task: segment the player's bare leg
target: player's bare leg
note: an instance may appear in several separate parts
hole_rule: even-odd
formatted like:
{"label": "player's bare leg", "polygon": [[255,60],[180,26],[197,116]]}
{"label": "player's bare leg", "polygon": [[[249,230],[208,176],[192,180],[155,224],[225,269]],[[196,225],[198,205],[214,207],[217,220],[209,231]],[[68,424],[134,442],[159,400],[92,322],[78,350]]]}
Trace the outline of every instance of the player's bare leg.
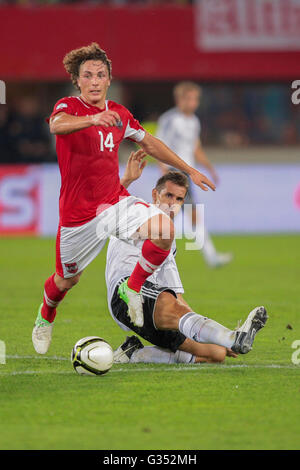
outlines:
{"label": "player's bare leg", "polygon": [[227,350],[225,347],[214,344],[209,344],[199,343],[188,338],[187,338],[178,349],[181,351],[191,354],[195,357],[195,363],[223,363],[225,359],[227,354]]}
{"label": "player's bare leg", "polygon": [[70,278],[65,279],[56,273],[54,279],[54,281],[58,289],[62,292],[66,292],[69,290],[79,282],[82,271],[75,276]]}
{"label": "player's bare leg", "polygon": [[56,315],[56,309],[66,294],[72,287],[78,283],[81,273],[78,273],[77,275],[71,278],[65,279],[57,274],[53,274],[50,278],[47,279],[45,283],[43,303],[39,307],[38,313],[32,333],[32,340],[35,351],[40,354],[46,354],[50,346],[52,338],[52,332],[54,324],[54,320]]}
{"label": "player's bare leg", "polygon": [[162,264],[169,254],[174,236],[174,227],[173,223],[169,217],[163,214],[158,214],[151,218],[138,229],[139,235],[141,239],[145,239],[142,249],[141,256],[128,280],[124,281],[120,286],[118,291],[120,296],[128,305],[128,314],[132,321],[137,326],[143,326],[144,322],[142,303],[142,297],[140,293],[141,288],[147,278]]}
{"label": "player's bare leg", "polygon": [[256,334],[260,329],[264,327],[268,317],[264,307],[257,307],[251,311],[243,325],[235,331],[227,328],[213,320],[191,311],[187,306],[180,302],[171,293],[163,292],[158,297],[154,314],[154,321],[158,329],[171,329],[178,330],[188,338],[200,343],[216,344],[231,350],[235,353],[239,353],[244,354],[250,352]]}

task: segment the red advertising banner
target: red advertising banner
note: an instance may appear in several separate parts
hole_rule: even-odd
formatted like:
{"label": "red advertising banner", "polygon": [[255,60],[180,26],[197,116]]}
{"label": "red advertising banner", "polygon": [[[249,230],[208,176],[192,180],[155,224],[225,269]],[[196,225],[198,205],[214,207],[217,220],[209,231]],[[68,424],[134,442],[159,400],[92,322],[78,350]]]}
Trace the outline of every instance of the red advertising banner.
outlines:
{"label": "red advertising banner", "polygon": [[278,51],[300,51],[300,0],[195,0],[197,5],[196,14],[197,19],[196,34],[196,39],[199,49],[209,51],[259,51],[263,50]]}
{"label": "red advertising banner", "polygon": [[0,80],[68,80],[62,64],[63,57],[70,50],[96,41],[106,50],[113,63],[113,76],[122,80],[174,80],[186,78],[197,80],[294,80],[300,77],[300,25],[299,0],[199,0],[198,6],[145,7],[141,6],[115,7],[54,6],[39,7],[0,7],[1,26],[0,31]]}
{"label": "red advertising banner", "polygon": [[39,177],[40,167],[36,166],[22,165],[15,166],[11,165],[0,166],[0,235],[20,234],[35,235],[39,233],[40,202],[39,193],[40,178]]}

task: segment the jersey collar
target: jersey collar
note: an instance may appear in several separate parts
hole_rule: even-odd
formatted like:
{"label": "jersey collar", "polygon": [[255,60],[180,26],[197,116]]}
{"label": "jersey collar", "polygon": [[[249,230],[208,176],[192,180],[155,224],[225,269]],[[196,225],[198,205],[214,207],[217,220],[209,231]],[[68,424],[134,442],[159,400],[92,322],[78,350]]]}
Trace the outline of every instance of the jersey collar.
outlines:
{"label": "jersey collar", "polygon": [[108,110],[108,100],[105,100],[105,106],[104,108],[100,108],[97,106],[92,105],[86,102],[82,97],[83,96],[78,96],[80,97],[77,97],[81,103],[85,106],[89,108],[95,108],[101,112],[104,111]]}

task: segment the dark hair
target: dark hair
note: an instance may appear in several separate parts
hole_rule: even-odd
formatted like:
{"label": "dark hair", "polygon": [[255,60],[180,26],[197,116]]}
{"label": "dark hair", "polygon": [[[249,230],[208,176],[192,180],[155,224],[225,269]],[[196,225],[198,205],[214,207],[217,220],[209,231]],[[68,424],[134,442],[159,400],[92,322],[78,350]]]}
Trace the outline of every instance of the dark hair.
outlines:
{"label": "dark hair", "polygon": [[156,184],[155,188],[159,193],[164,187],[166,182],[169,181],[179,186],[184,187],[185,187],[187,191],[189,187],[189,183],[188,178],[184,173],[177,171],[172,171],[169,171],[165,174],[159,178]]}
{"label": "dark hair", "polygon": [[89,45],[78,49],[75,49],[66,54],[63,60],[63,63],[66,70],[71,76],[72,82],[78,90],[77,80],[79,76],[80,65],[89,60],[99,60],[103,62],[107,67],[110,80],[112,77],[112,64],[110,60],[109,60],[105,51],[101,49],[99,45],[95,41]]}

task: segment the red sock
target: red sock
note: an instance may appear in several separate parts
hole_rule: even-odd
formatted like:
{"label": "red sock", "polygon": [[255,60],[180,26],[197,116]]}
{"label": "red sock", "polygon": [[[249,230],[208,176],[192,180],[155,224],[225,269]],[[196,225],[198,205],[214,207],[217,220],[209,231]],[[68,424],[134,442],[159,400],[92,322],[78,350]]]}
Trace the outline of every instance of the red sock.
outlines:
{"label": "red sock", "polygon": [[160,266],[170,253],[170,250],[166,250],[162,249],[157,246],[151,241],[148,238],[144,243],[142,247],[142,252],[140,260],[137,263],[128,281],[128,287],[138,292],[139,292],[146,279]]}
{"label": "red sock", "polygon": [[63,292],[58,289],[54,281],[54,274],[46,280],[44,287],[44,291],[43,306],[41,312],[42,317],[46,320],[51,323],[54,321],[56,314],[56,308],[60,302],[64,297],[68,291]]}

